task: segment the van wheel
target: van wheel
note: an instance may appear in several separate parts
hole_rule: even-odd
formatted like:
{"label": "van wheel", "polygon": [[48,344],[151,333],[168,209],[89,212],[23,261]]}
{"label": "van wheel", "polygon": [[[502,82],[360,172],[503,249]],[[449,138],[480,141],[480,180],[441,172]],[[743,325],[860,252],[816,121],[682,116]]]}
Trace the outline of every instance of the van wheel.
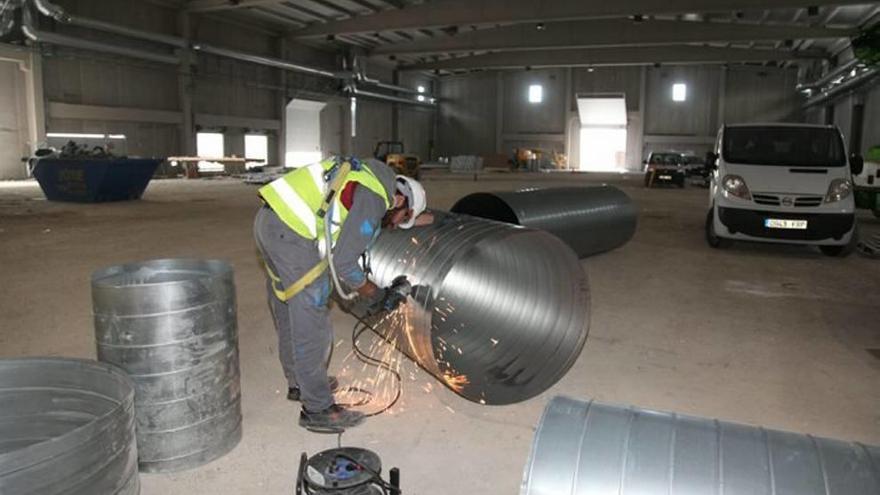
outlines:
{"label": "van wheel", "polygon": [[873,213],[876,218],[880,218],[880,209],[877,209],[873,210]]}
{"label": "van wheel", "polygon": [[832,257],[844,257],[849,254],[848,249],[847,251],[848,246],[820,246],[821,252],[827,256]]}
{"label": "van wheel", "polygon": [[706,240],[710,247],[718,249],[723,249],[731,246],[732,242],[731,240],[722,238],[717,235],[714,229],[714,208],[711,207],[707,215],[705,226],[705,234]]}
{"label": "van wheel", "polygon": [[854,251],[858,243],[859,237],[859,230],[857,225],[853,232],[849,244],[837,246],[819,246],[822,253],[830,257],[847,257]]}

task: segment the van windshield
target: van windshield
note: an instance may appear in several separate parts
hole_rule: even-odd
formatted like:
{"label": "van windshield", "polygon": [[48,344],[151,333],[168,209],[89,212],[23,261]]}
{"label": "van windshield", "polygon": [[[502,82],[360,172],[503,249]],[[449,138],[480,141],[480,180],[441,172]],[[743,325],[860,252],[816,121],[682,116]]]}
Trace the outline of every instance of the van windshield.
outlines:
{"label": "van windshield", "polygon": [[724,140],[722,144],[723,159],[728,163],[741,164],[770,165],[804,167],[841,167],[846,165],[846,158],[839,134],[835,129],[802,127],[753,126],[729,127],[724,130]]}

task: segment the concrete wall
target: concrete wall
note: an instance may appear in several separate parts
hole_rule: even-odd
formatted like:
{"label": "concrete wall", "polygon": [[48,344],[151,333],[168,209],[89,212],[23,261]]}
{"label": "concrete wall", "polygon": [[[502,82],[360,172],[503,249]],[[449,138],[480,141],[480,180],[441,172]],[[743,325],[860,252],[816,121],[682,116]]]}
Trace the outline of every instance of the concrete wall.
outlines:
{"label": "concrete wall", "polygon": [[[445,99],[441,108],[438,150],[439,155],[511,153],[514,146],[530,146],[568,152],[571,164],[577,165],[579,151],[576,94],[616,93],[625,95],[628,114],[627,168],[640,170],[642,157],[656,149],[672,149],[702,153],[710,149],[718,129],[724,122],[797,121],[803,119],[800,97],[795,93],[796,71],[768,68],[726,68],[714,66],[611,67],[494,72],[488,71],[440,78],[440,93]],[[538,82],[544,85],[544,102],[539,105],[529,104],[526,97],[527,85]],[[672,102],[672,83],[687,83],[687,101]]]}
{"label": "concrete wall", "polygon": [[[424,107],[403,105],[397,105],[398,111],[398,130],[396,138],[404,143],[407,152],[416,154],[424,161],[433,159],[436,151],[436,123],[438,115],[438,110]],[[398,84],[405,87],[416,89],[420,86],[425,88],[427,94],[436,95],[435,86],[433,79],[422,74],[414,73],[400,73]]]}
{"label": "concrete wall", "polygon": [[496,132],[500,131],[501,120],[497,119],[499,86],[498,78],[495,72],[479,72],[472,74],[442,78],[439,84],[439,94],[442,100],[439,113],[438,132],[438,152],[440,156],[451,156],[465,154],[475,154],[484,155],[496,153]]}

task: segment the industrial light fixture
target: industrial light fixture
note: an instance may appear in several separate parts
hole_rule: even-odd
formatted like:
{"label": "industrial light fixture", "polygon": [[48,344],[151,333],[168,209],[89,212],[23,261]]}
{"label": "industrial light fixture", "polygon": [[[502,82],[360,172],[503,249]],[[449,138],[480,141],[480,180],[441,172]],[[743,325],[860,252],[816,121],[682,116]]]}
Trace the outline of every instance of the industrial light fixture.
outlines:
{"label": "industrial light fixture", "polygon": [[545,30],[546,28],[545,24],[543,23],[537,23],[535,27],[536,27],[536,30],[541,31]]}
{"label": "industrial light fixture", "polygon": [[100,134],[78,133],[54,133],[50,132],[45,135],[49,138],[56,138],[79,139],[103,139],[122,140],[126,139],[126,136],[121,134]]}

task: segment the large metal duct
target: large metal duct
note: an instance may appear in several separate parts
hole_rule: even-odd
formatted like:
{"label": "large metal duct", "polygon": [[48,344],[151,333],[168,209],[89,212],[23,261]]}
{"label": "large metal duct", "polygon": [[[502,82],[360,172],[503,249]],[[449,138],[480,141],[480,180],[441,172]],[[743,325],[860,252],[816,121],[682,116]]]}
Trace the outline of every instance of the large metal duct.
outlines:
{"label": "large metal duct", "polygon": [[236,446],[241,437],[240,387],[237,339],[236,301],[232,267],[222,261],[182,260],[168,259],[116,266],[98,271],[91,277],[98,360],[114,364],[126,371],[135,382],[137,431],[141,470],[151,472],[177,471],[198,466],[220,457]]}
{"label": "large metal duct", "polygon": [[129,57],[161,63],[175,65],[179,63],[178,57],[172,55],[115,45],[106,44],[74,37],[40,30],[36,28],[27,7],[23,7],[22,12],[22,33],[31,41],[51,44]]}
{"label": "large metal duct", "polygon": [[690,416],[556,397],[548,404],[536,431],[521,490],[521,495],[694,495],[713,494],[738,495],[877,495],[880,491],[880,447],[866,445]]}
{"label": "large metal duct", "polygon": [[11,495],[134,495],[140,492],[135,437],[133,383],[122,372],[112,366],[87,360],[55,358],[0,359],[0,493]]}
{"label": "large metal duct", "polygon": [[581,258],[620,247],[631,239],[635,232],[637,224],[637,208],[630,198],[616,187],[604,186],[551,188],[542,189],[532,188],[509,192],[481,192],[468,195],[456,202],[451,211],[483,218],[520,225],[549,232],[566,242]]}
{"label": "large metal duct", "polygon": [[531,398],[552,386],[565,374],[579,356],[587,336],[589,319],[589,289],[587,277],[574,253],[558,239],[544,232],[467,216],[436,212],[435,223],[427,227],[384,232],[371,250],[373,278],[379,285],[388,285],[398,275],[405,274],[417,288],[412,301],[406,305],[400,317],[380,324],[377,330],[430,373],[467,400],[488,404],[511,404]]}

